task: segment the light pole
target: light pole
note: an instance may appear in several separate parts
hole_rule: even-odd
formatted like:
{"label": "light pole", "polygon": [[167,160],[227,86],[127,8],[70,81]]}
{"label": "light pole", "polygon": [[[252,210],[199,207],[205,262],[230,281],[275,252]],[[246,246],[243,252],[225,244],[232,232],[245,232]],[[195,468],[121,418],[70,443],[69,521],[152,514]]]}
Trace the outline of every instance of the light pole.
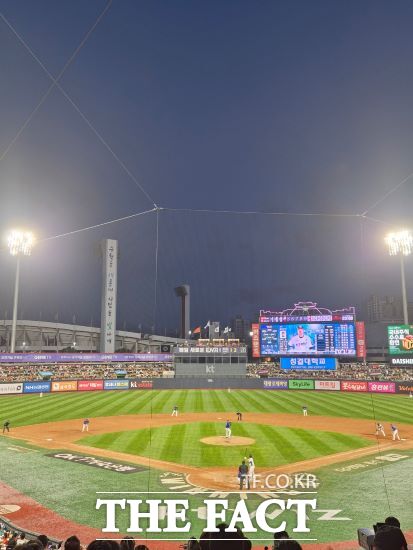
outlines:
{"label": "light pole", "polygon": [[33,233],[16,230],[12,230],[8,237],[8,243],[9,251],[12,256],[16,256],[17,263],[16,264],[16,271],[14,293],[13,310],[12,331],[10,351],[11,353],[15,352],[17,318],[18,296],[19,290],[20,266],[20,256],[30,256],[32,248],[34,244],[34,238]]}
{"label": "light pole", "polygon": [[407,230],[391,233],[386,236],[385,241],[388,246],[390,256],[400,256],[402,289],[403,307],[403,314],[404,324],[408,326],[408,309],[406,287],[405,277],[404,260],[405,256],[409,256],[413,250],[413,236],[411,232]]}

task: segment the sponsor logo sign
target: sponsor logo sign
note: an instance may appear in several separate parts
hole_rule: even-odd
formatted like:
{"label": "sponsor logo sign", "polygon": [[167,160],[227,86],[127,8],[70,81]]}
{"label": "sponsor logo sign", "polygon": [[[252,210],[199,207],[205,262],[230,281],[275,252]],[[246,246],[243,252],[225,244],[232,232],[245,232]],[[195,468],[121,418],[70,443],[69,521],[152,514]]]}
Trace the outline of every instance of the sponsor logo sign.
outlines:
{"label": "sponsor logo sign", "polygon": [[408,459],[410,455],[402,455],[394,453],[390,453],[379,456],[377,456],[372,459],[366,460],[362,462],[358,463],[351,464],[341,467],[335,468],[335,472],[345,473],[367,468],[378,465],[383,466],[383,463],[391,463],[399,461],[399,460]]}
{"label": "sponsor logo sign", "polygon": [[388,328],[389,355],[413,355],[413,325],[389,325]]}
{"label": "sponsor logo sign", "polygon": [[340,389],[340,382],[338,381],[324,380],[319,381],[317,379],[315,382],[315,389],[318,390],[322,390],[339,391]]}
{"label": "sponsor logo sign", "polygon": [[314,380],[288,380],[288,385],[289,389],[306,390],[313,390],[314,388]]}
{"label": "sponsor logo sign", "polygon": [[396,392],[399,393],[412,393],[413,395],[413,382],[408,382],[404,383],[397,383],[396,386]]}
{"label": "sponsor logo sign", "polygon": [[24,382],[23,387],[23,393],[37,393],[50,392],[51,390],[51,382],[49,381],[40,381],[38,382]]}
{"label": "sponsor logo sign", "polygon": [[0,384],[0,394],[15,394],[22,393],[23,391],[23,384],[21,383],[4,383]]}
{"label": "sponsor logo sign", "polygon": [[365,329],[365,325],[363,321],[358,321],[355,323],[356,333],[356,348],[357,352],[356,354],[358,358],[365,360],[366,358],[366,350]]}
{"label": "sponsor logo sign", "polygon": [[103,390],[103,380],[87,380],[83,381],[78,381],[78,391],[86,391]]}
{"label": "sponsor logo sign", "polygon": [[413,366],[413,357],[404,357],[402,358],[391,358],[391,364],[393,365],[400,366],[404,366],[406,365],[411,366],[409,365]]}
{"label": "sponsor logo sign", "polygon": [[395,383],[393,382],[368,382],[368,392],[385,393],[395,393]]}
{"label": "sponsor logo sign", "polygon": [[134,466],[117,462],[108,461],[90,456],[68,453],[51,453],[46,455],[46,456],[71,462],[78,463],[94,467],[117,472],[123,474],[128,474],[147,470],[146,468],[139,466]]}
{"label": "sponsor logo sign", "polygon": [[53,381],[52,384],[52,392],[57,392],[76,391],[77,389],[77,381]]}
{"label": "sponsor logo sign", "polygon": [[288,389],[288,380],[273,379],[263,380],[263,388],[269,390],[284,390]]}
{"label": "sponsor logo sign", "polygon": [[144,380],[139,379],[135,380],[130,380],[130,389],[152,389],[153,387],[153,381],[151,380]]}
{"label": "sponsor logo sign", "polygon": [[105,380],[104,383],[104,390],[122,390],[129,389],[129,380]]}
{"label": "sponsor logo sign", "polygon": [[336,370],[336,359],[334,358],[315,357],[311,358],[297,357],[282,357],[280,360],[280,365],[281,369],[289,370],[293,369],[294,370]]}
{"label": "sponsor logo sign", "polygon": [[254,323],[251,327],[252,333],[252,356],[256,358],[260,357],[260,348],[259,329],[259,325],[258,323]]}
{"label": "sponsor logo sign", "polygon": [[367,382],[363,381],[341,381],[341,391],[360,392],[366,392],[368,391],[368,387]]}

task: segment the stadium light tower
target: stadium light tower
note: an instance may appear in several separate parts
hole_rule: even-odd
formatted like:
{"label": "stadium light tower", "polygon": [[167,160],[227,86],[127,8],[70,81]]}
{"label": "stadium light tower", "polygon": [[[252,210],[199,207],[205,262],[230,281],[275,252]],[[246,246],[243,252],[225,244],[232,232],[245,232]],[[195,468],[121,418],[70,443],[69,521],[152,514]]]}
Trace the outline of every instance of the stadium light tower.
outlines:
{"label": "stadium light tower", "polygon": [[408,325],[408,312],[407,299],[405,275],[404,260],[405,256],[409,256],[413,251],[413,234],[409,231],[405,230],[394,233],[390,233],[386,236],[385,241],[388,246],[390,256],[400,256],[401,270],[402,293],[403,303],[403,312],[404,324]]}
{"label": "stadium light tower", "polygon": [[35,241],[33,234],[30,232],[16,230],[10,232],[8,239],[8,245],[10,254],[16,257],[16,270],[14,294],[13,310],[12,331],[10,351],[11,353],[15,352],[17,318],[18,296],[19,290],[20,266],[20,260],[21,256],[29,256]]}

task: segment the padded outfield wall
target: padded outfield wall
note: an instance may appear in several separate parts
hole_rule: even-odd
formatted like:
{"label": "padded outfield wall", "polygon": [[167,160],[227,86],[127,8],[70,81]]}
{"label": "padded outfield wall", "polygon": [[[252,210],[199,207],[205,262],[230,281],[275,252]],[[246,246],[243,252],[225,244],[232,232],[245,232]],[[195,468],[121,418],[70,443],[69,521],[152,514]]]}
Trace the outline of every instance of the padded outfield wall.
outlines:
{"label": "padded outfield wall", "polygon": [[97,380],[84,380],[40,381],[0,383],[0,395],[39,393],[52,393],[86,391],[114,391],[152,389],[158,390],[187,389],[260,389],[273,391],[294,390],[355,392],[360,393],[399,394],[413,394],[413,382],[392,381],[356,380],[323,380],[300,378],[291,378],[287,379],[279,378],[222,378],[189,377],[185,378],[123,379]]}

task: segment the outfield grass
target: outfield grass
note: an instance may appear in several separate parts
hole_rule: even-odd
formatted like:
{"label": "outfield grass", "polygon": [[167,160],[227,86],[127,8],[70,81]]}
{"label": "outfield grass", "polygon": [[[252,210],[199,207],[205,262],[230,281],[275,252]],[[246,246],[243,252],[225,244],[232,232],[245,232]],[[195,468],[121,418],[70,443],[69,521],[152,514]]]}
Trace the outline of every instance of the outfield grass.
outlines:
{"label": "outfield grass", "polygon": [[232,447],[221,445],[210,445],[199,442],[203,437],[223,436],[223,423],[202,422],[171,426],[165,426],[153,429],[149,428],[140,430],[111,433],[83,438],[78,443],[90,446],[124,452],[182,464],[201,467],[226,466],[236,467],[244,456],[252,453],[257,464],[263,467],[276,466],[318,457],[370,445],[372,443],[364,438],[331,432],[269,426],[254,424],[238,424],[234,426],[233,435],[253,438],[256,443],[247,447]]}
{"label": "outfield grass", "polygon": [[237,410],[253,412],[274,413],[281,412],[301,414],[302,405],[307,405],[309,414],[371,419],[389,422],[413,423],[413,403],[407,396],[401,395],[358,394],[352,393],[300,391],[233,390],[229,393],[225,390],[131,390],[127,391],[78,392],[63,394],[44,394],[41,398],[37,395],[0,396],[0,420],[9,419],[14,426],[85,417],[107,416],[146,413],[170,413],[174,405],[178,405],[181,412],[230,412],[234,414]]}

